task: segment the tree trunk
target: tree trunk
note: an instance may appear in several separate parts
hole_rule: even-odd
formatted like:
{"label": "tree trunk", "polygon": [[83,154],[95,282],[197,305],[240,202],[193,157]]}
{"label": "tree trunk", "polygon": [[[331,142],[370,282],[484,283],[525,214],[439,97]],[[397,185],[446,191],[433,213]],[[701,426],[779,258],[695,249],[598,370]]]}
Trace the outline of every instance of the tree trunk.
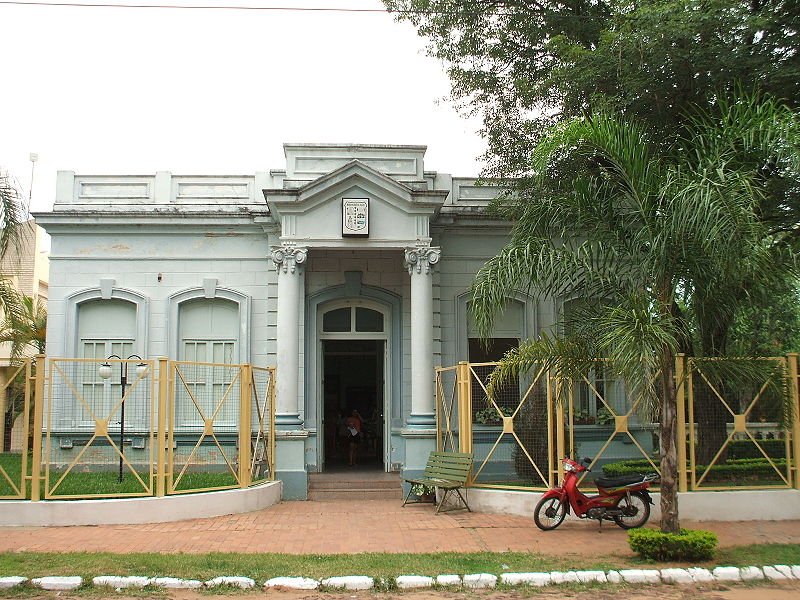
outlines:
{"label": "tree trunk", "polygon": [[661,357],[662,367],[662,398],[660,428],[661,503],[660,501],[661,513],[660,527],[662,532],[669,533],[678,533],[680,529],[679,525],[677,487],[678,472],[676,438],[677,416],[677,404],[674,371],[674,355],[670,348],[663,348]]}

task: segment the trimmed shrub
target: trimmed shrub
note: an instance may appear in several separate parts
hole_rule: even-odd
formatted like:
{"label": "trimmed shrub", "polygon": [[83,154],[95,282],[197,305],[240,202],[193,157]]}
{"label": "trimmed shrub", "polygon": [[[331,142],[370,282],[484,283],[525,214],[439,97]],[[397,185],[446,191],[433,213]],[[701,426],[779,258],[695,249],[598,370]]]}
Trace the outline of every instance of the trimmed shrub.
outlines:
{"label": "trimmed shrub", "polygon": [[[763,459],[763,455],[757,446],[751,440],[732,440],[728,446],[728,459],[741,459],[756,458]],[[770,458],[786,458],[786,442],[781,439],[764,439],[757,442]]]}
{"label": "trimmed shrub", "polygon": [[666,533],[653,529],[631,529],[629,533],[629,544],[632,550],[644,558],[659,561],[686,561],[695,562],[709,560],[713,557],[718,541],[716,535],[712,532],[701,530],[690,530],[682,529],[679,534]]}
{"label": "trimmed shrub", "polygon": [[[705,478],[705,482],[746,482],[753,479],[763,479],[780,481],[773,467],[766,458],[746,458],[730,460],[724,463],[713,465]],[[650,472],[653,470],[651,465],[645,460],[632,460],[606,464],[603,467],[604,476],[611,477]],[[786,458],[773,459],[774,465],[784,473],[786,468]],[[706,465],[695,465],[699,477],[707,469]]]}

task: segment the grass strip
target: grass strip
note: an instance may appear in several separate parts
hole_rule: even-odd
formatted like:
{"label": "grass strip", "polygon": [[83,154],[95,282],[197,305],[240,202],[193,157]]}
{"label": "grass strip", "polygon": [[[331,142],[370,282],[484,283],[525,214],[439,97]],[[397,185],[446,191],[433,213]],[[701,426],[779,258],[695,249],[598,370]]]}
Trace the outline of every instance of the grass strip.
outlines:
{"label": "grass strip", "polygon": [[403,554],[374,553],[318,555],[216,553],[200,554],[170,554],[138,553],[126,554],[70,552],[62,553],[7,552],[0,554],[0,575],[19,575],[29,577],[48,575],[79,575],[87,579],[100,575],[172,576],[181,578],[205,580],[221,575],[245,576],[261,581],[278,576],[306,576],[316,578],[353,574],[360,574],[378,577],[395,577],[403,574],[434,575],[448,573],[458,574],[484,572],[495,573],[518,571],[546,571],[582,568],[604,570],[624,567],[629,562],[611,557],[600,559],[588,559],[578,567],[573,559],[564,557],[551,557],[532,553],[510,552]]}
{"label": "grass strip", "polygon": [[[63,553],[8,552],[0,554],[0,576],[13,575],[36,577],[47,575],[80,575],[86,580],[99,575],[171,576],[189,579],[207,580],[218,575],[231,575],[251,577],[258,582],[277,576],[305,576],[319,578],[341,575],[360,574],[378,577],[395,577],[402,574],[435,575],[442,574],[489,573],[582,570],[604,570],[628,568],[656,568],[672,566],[633,558],[600,555],[593,558],[579,558],[572,556],[549,556],[533,553],[507,552],[403,554],[367,553],[344,555],[315,555],[216,553],[200,554],[172,554],[140,553],[124,554],[69,552]],[[785,564],[800,564],[800,544],[763,544],[720,549],[713,561],[698,564],[709,568],[719,565],[739,566]]]}

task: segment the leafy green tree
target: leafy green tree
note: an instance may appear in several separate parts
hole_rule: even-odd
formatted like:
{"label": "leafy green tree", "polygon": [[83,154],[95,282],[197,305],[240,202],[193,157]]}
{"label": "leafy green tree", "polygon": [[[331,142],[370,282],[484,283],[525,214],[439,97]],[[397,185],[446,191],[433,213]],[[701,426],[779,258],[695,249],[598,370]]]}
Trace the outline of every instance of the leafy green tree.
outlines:
{"label": "leafy green tree", "polygon": [[411,22],[428,42],[428,54],[444,61],[452,84],[452,96],[467,110],[483,113],[491,174],[515,176],[530,173],[530,151],[552,123],[601,109],[638,118],[669,142],[687,126],[686,111],[690,106],[712,107],[716,98],[729,96],[740,83],[782,99],[792,108],[800,107],[800,4],[795,0],[571,0],[383,0],[388,9],[398,11],[397,18]]}
{"label": "leafy green tree", "polygon": [[[677,486],[675,356],[685,336],[686,325],[678,303],[688,290],[707,289],[728,274],[735,274],[743,261],[764,273],[754,284],[765,285],[793,266],[791,260],[774,267],[782,254],[763,250],[770,231],[758,211],[766,182],[759,172],[742,168],[737,146],[718,144],[726,118],[703,113],[690,120],[685,134],[668,149],[644,123],[603,112],[594,116],[572,119],[551,129],[532,153],[532,179],[520,183],[516,194],[497,202],[495,210],[514,224],[510,241],[479,273],[473,289],[473,308],[479,329],[486,333],[512,291],[523,288],[551,298],[588,297],[582,316],[588,335],[575,334],[568,344],[554,343],[548,336],[522,344],[518,350],[507,355],[496,379],[524,371],[537,363],[551,361],[567,370],[594,356],[609,357],[614,370],[628,383],[633,398],[641,397],[650,407],[659,406],[662,531],[678,532]],[[768,139],[790,139],[797,133],[795,116],[783,106],[769,102],[770,110],[752,111],[762,118],[749,123],[756,132],[768,127],[783,132]],[[790,143],[773,148],[776,165],[797,157]],[[752,98],[730,106],[723,104],[719,112],[724,116],[727,110],[748,110],[761,103]],[[559,344],[567,348],[565,356],[552,355]]]}

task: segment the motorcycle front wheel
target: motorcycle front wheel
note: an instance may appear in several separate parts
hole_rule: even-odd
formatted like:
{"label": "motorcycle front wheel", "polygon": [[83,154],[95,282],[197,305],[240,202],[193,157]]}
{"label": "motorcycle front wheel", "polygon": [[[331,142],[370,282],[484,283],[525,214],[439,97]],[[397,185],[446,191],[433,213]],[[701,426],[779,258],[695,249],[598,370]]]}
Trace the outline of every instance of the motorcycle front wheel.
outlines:
{"label": "motorcycle front wheel", "polygon": [[629,529],[641,527],[648,521],[650,514],[650,505],[645,497],[642,494],[634,493],[627,496],[622,497],[616,507],[622,511],[622,514],[613,518],[616,524],[624,529]]}
{"label": "motorcycle front wheel", "polygon": [[556,528],[562,523],[565,518],[567,510],[566,505],[562,503],[560,499],[556,497],[542,498],[538,503],[535,509],[534,520],[538,528],[545,531],[551,530]]}

